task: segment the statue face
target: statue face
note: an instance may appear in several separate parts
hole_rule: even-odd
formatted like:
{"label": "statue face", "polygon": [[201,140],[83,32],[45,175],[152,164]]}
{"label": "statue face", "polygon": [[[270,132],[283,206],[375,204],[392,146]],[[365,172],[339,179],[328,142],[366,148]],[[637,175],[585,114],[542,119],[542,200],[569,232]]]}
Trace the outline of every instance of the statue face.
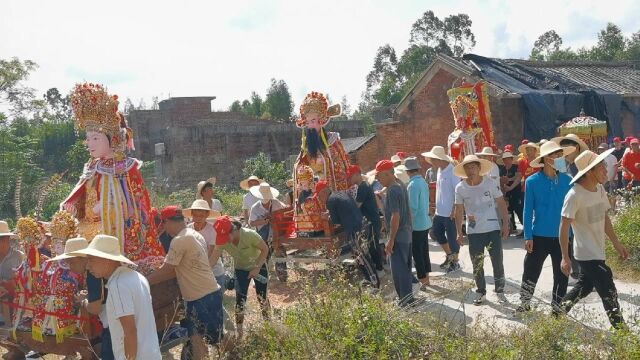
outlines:
{"label": "statue face", "polygon": [[310,112],[306,114],[307,126],[309,128],[315,129],[319,132],[322,127],[320,121],[320,115],[316,112]]}
{"label": "statue face", "polygon": [[114,152],[110,145],[108,137],[104,134],[99,132],[91,131],[87,131],[86,136],[87,148],[92,158],[113,158]]}

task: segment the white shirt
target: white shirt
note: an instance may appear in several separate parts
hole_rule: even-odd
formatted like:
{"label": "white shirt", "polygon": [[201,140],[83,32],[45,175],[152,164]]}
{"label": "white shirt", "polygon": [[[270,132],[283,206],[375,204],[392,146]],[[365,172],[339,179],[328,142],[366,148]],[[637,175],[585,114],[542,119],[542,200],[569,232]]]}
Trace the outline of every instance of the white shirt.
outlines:
{"label": "white shirt", "polygon": [[[249,223],[257,220],[264,219],[269,213],[269,209],[267,209],[262,205],[261,201],[259,201],[253,205],[250,211]],[[271,212],[274,212],[278,210],[286,208],[286,205],[274,198],[271,202]],[[257,228],[258,230],[267,225],[264,225]]]}
{"label": "white shirt", "polygon": [[124,333],[119,318],[130,315],[134,315],[137,335],[137,359],[162,360],[158,339],[149,284],[145,277],[139,273],[125,266],[121,266],[113,272],[107,283],[108,292],[106,308],[114,355],[116,360],[126,360],[124,344]]}
{"label": "white shirt", "polygon": [[455,204],[463,204],[466,214],[466,232],[469,234],[480,234],[500,230],[500,223],[495,200],[503,196],[503,194],[491,179],[483,177],[481,183],[475,186],[469,185],[466,181],[462,181],[456,186],[455,195]]}
{"label": "white shirt", "polygon": [[212,198],[212,204],[211,209],[218,212],[222,213],[224,209],[223,208],[222,204],[220,201],[220,200],[214,198],[213,200]]}
{"label": "white shirt", "polygon": [[[209,247],[213,247],[215,246],[217,234],[216,233],[211,222],[213,220],[208,220],[205,226],[202,230],[198,231],[204,238],[206,242]],[[219,257],[218,262],[212,266],[212,269],[215,277],[221,276],[225,274],[225,269],[221,257]],[[187,227],[195,230],[194,223],[188,223]],[[212,222],[215,223],[215,220]]]}
{"label": "white shirt", "polygon": [[453,170],[455,168],[450,163],[445,169],[438,169],[437,174],[436,197],[436,206],[435,215],[446,217],[450,217],[453,211],[455,196],[455,189],[460,180],[460,178],[454,175]]}
{"label": "white shirt", "polygon": [[612,154],[609,154],[604,160],[607,171],[608,179],[609,181],[613,181],[615,177],[617,172],[616,167],[617,169],[617,161],[616,157]]}
{"label": "white shirt", "polygon": [[250,210],[255,203],[261,201],[249,192],[246,192],[248,193],[244,195],[242,209],[245,210]]}
{"label": "white shirt", "polygon": [[576,183],[566,196],[564,202],[561,214],[562,216],[573,220],[572,227],[574,234],[573,249],[575,259],[583,261],[594,260],[605,260],[605,219],[607,211],[610,209],[610,205],[607,194],[602,185],[597,185],[597,192],[592,192],[585,189],[580,185]]}

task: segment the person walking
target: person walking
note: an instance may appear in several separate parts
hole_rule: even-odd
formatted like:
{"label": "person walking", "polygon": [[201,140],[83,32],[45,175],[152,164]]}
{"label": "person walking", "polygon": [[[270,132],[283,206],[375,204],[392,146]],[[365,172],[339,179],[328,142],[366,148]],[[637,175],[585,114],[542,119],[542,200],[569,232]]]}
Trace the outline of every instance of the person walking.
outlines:
{"label": "person walking", "polygon": [[451,157],[447,156],[442,146],[434,146],[431,151],[420,154],[437,170],[436,181],[435,214],[432,221],[432,235],[442,248],[446,255],[445,261],[439,267],[447,272],[455,271],[460,269],[459,261],[458,257],[460,246],[457,241],[457,235],[455,223],[455,211],[454,207],[455,197],[455,189],[461,179],[454,174],[454,168]]}
{"label": "person walking", "polygon": [[462,231],[462,221],[466,212],[466,230],[468,238],[470,256],[473,266],[474,278],[477,286],[476,295],[473,302],[476,306],[483,303],[486,297],[486,284],[484,276],[484,250],[488,249],[494,273],[495,290],[500,301],[506,301],[504,294],[505,279],[503,262],[502,239],[508,237],[509,233],[508,213],[506,204],[502,194],[493,181],[484,177],[491,169],[492,164],[488,161],[479,158],[475,155],[467,155],[462,162],[455,167],[454,174],[463,179],[456,187],[455,194],[455,212],[456,226],[458,233],[458,241],[460,245],[464,245],[464,237]]}
{"label": "person walking", "polygon": [[500,168],[500,177],[501,189],[507,202],[510,215],[510,221],[511,229],[514,233],[516,230],[516,223],[515,221],[516,215],[521,223],[524,225],[522,201],[523,193],[521,188],[522,176],[520,172],[520,167],[513,165],[514,158],[513,154],[509,152],[505,152],[502,156],[503,164]]}
{"label": "person walking", "polygon": [[260,185],[263,181],[255,175],[252,175],[240,182],[240,188],[248,192],[243,196],[242,208],[243,214],[243,220],[247,226],[249,222],[250,212],[252,206],[256,203],[260,200],[254,196],[250,191],[252,187]]}
{"label": "person walking", "polygon": [[521,303],[516,312],[525,312],[531,309],[530,303],[545,261],[547,257],[551,256],[553,271],[552,304],[556,309],[567,292],[568,278],[562,272],[560,265],[562,257],[559,240],[560,216],[563,203],[566,195],[571,188],[571,177],[557,169],[566,169],[565,156],[575,151],[574,147],[562,147],[555,142],[549,141],[541,146],[540,155],[531,162],[530,166],[543,169],[527,179],[524,206],[524,237],[526,254],[524,260],[524,271],[522,277],[520,296]]}
{"label": "person walking", "polygon": [[602,185],[608,179],[604,160],[614,149],[610,149],[599,155],[588,150],[579,155],[575,161],[578,171],[572,181],[573,187],[567,195],[563,204],[560,237],[562,256],[561,267],[564,274],[568,276],[571,272],[572,265],[569,256],[569,229],[573,229],[574,235],[573,243],[574,257],[578,261],[581,270],[577,283],[573,288],[562,300],[561,310],[568,313],[576,303],[591,293],[595,289],[600,297],[610,322],[615,329],[625,326],[611,269],[605,264],[605,239],[608,237],[621,259],[626,260],[629,256],[629,251],[619,242],[608,213],[610,205],[606,192]]}
{"label": "person walking", "polygon": [[417,278],[423,286],[430,285],[429,274],[431,271],[431,263],[429,254],[428,239],[428,233],[432,226],[432,221],[429,215],[429,188],[424,178],[420,173],[421,167],[416,157],[410,157],[405,160],[404,166],[407,168],[407,174],[411,177],[407,188],[412,218],[412,252],[415,265]]}

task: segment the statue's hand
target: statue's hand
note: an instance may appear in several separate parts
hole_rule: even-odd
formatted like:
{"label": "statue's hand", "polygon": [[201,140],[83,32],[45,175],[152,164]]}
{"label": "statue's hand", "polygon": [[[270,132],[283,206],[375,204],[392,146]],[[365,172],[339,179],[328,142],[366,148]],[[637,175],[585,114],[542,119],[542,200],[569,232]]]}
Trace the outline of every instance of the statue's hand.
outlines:
{"label": "statue's hand", "polygon": [[75,206],[71,203],[67,203],[63,205],[63,209],[72,215],[75,216],[77,215],[77,211]]}

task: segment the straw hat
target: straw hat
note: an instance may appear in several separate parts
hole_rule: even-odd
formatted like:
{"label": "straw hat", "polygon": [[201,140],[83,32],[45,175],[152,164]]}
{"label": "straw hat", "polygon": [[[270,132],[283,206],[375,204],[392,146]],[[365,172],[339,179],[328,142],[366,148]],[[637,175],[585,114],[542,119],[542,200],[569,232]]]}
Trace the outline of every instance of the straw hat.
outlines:
{"label": "straw hat", "polygon": [[519,146],[518,149],[519,153],[524,154],[526,154],[526,149],[529,148],[534,148],[537,150],[539,150],[539,146],[537,144],[530,142],[529,142]]}
{"label": "straw hat", "polygon": [[16,234],[10,231],[8,223],[5,221],[0,221],[0,237],[5,236],[16,237]]}
{"label": "straw hat", "polygon": [[569,134],[563,137],[556,137],[550,140],[554,142],[556,142],[559,146],[563,139],[564,140],[570,140],[575,142],[579,145],[580,149],[579,148],[580,152],[587,150],[589,150],[589,146],[581,139],[576,135],[574,134]]}
{"label": "straw hat", "polygon": [[464,169],[464,165],[474,162],[480,163],[480,171],[479,175],[483,176],[489,173],[494,165],[492,162],[479,158],[475,155],[467,155],[462,162],[455,166],[454,171],[454,175],[460,178],[467,178],[467,175]]}
{"label": "straw hat", "polygon": [[201,210],[208,211],[209,213],[208,217],[217,217],[221,215],[222,214],[218,211],[212,210],[209,206],[206,200],[202,199],[196,199],[189,208],[183,209],[182,212],[183,216],[192,218],[192,210]]}
{"label": "straw hat", "polygon": [[544,167],[544,164],[541,162],[544,157],[559,151],[564,151],[562,156],[566,156],[572,153],[576,150],[575,147],[570,146],[568,147],[562,147],[557,143],[553,141],[546,141],[540,148],[540,152],[538,156],[534,160],[530,162],[529,167],[539,168]]}
{"label": "straw hat", "polygon": [[597,156],[593,151],[587,150],[583,152],[576,158],[574,162],[578,170],[578,172],[573,178],[570,184],[574,183],[578,180],[586,173],[601,162],[616,149],[610,149]]}
{"label": "straw hat", "polygon": [[280,194],[278,190],[272,187],[266,182],[261,182],[261,185],[251,187],[249,191],[252,195],[261,200],[269,200],[277,198]]}
{"label": "straw hat", "polygon": [[254,175],[252,175],[247,178],[241,181],[240,184],[240,188],[243,190],[250,190],[248,189],[252,186],[249,186],[249,181],[255,180],[256,181],[260,183],[263,182],[260,178]]}
{"label": "straw hat", "polygon": [[77,238],[71,238],[66,241],[63,254],[57,256],[48,260],[49,261],[56,261],[71,258],[78,257],[70,254],[71,253],[88,248],[88,242],[85,238],[79,237]]}
{"label": "straw hat", "polygon": [[72,256],[92,256],[128,264],[131,265],[136,265],[130,260],[121,254],[120,249],[120,243],[118,238],[109,235],[97,234],[85,249],[80,250],[69,253]]}
{"label": "straw hat", "polygon": [[515,157],[511,152],[507,151],[505,151],[502,155],[502,159],[510,158],[514,158]]}
{"label": "straw hat", "polygon": [[410,179],[407,173],[407,169],[404,165],[400,165],[394,168],[394,176],[404,184],[408,184],[410,180]]}
{"label": "straw hat", "polygon": [[480,156],[492,156],[496,157],[499,155],[494,153],[492,148],[490,147],[484,147],[481,152],[475,153],[475,155]]}
{"label": "straw hat", "polygon": [[452,160],[446,153],[444,147],[440,146],[433,146],[431,150],[431,151],[420,154],[427,159],[425,160],[429,161],[431,159],[437,159],[449,162],[450,162],[451,164]]}
{"label": "straw hat", "polygon": [[200,181],[197,186],[197,190],[196,197],[198,199],[202,199],[202,197],[201,193],[205,185],[208,183],[213,184],[211,185],[215,186],[217,180],[216,177],[212,177],[205,181]]}

